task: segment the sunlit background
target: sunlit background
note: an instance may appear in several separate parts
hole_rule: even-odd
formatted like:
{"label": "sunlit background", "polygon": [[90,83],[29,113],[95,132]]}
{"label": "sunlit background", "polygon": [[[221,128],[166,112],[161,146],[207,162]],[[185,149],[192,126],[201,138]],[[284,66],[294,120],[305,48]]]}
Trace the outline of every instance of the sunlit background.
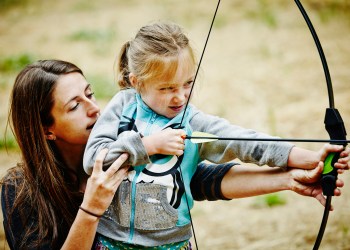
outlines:
{"label": "sunlit background", "polygon": [[[194,104],[206,112],[226,118],[235,124],[286,138],[328,138],[323,123],[325,109],[328,105],[327,87],[320,59],[312,37],[294,1],[280,0],[271,1],[265,0],[229,0],[221,3],[203,60],[193,100]],[[42,0],[0,0],[0,176],[19,160],[17,147],[10,130],[5,131],[7,118],[9,94],[16,75],[25,65],[39,59],[60,59],[70,61],[82,68],[88,80],[92,85],[102,108],[118,90],[114,68],[117,56],[123,43],[132,38],[140,27],[155,20],[171,20],[181,25],[186,30],[199,59],[216,6],[217,1],[193,0],[102,0],[96,1],[74,0],[46,1]],[[199,249],[311,249],[316,237],[324,208],[315,200],[287,192],[278,194],[223,202],[197,202],[192,212]],[[335,105],[339,110],[347,127],[350,121],[350,2],[346,0],[304,0],[302,2],[314,25],[324,49],[333,83]],[[331,213],[321,249],[350,249],[350,190],[350,176],[348,172],[342,177],[346,182],[342,197],[334,199],[335,211]],[[297,144],[304,147],[317,150],[322,144]],[[3,229],[0,238],[4,242]],[[7,245],[0,242],[0,248]]]}

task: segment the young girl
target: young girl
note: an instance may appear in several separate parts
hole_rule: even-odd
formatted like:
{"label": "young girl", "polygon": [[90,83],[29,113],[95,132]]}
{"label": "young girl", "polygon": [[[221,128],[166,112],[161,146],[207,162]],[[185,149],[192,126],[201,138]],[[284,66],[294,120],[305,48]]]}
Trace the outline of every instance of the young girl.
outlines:
{"label": "young girl", "polygon": [[219,163],[227,162],[237,158],[245,162],[284,168],[291,167],[310,169],[315,168],[326,156],[320,152],[314,152],[295,147],[291,143],[271,142],[220,141],[201,144],[194,144],[187,140],[182,139],[182,135],[190,135],[194,131],[207,132],[218,136],[259,138],[267,135],[233,125],[224,119],[205,114],[192,105],[185,108],[193,83],[196,67],[193,51],[186,36],[177,24],[158,22],[141,28],[134,39],[123,46],[120,55],[119,69],[121,76],[119,84],[122,89],[109,103],[95,125],[89,138],[84,157],[84,167],[87,173],[91,173],[93,163],[97,153],[104,148],[109,149],[103,165],[107,167],[123,152],[127,152],[129,156],[128,163],[134,167],[120,186],[111,205],[101,219],[98,227],[100,248],[115,249],[126,247],[138,249],[142,247],[158,247],[154,249],[190,249],[191,227],[189,210],[193,203],[189,185],[198,163],[203,160]]}

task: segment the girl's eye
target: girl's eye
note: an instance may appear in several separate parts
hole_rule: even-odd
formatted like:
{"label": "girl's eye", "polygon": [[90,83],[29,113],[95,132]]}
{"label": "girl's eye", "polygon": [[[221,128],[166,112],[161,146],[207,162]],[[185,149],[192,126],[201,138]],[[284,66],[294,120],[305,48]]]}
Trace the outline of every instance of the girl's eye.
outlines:
{"label": "girl's eye", "polygon": [[91,92],[86,95],[90,100],[92,98],[95,93],[93,92]]}
{"label": "girl's eye", "polygon": [[163,91],[172,90],[175,88],[173,87],[163,87],[165,88],[161,88],[160,91]]}
{"label": "girl's eye", "polygon": [[189,87],[192,86],[193,82],[194,81],[189,81],[185,83],[185,87]]}

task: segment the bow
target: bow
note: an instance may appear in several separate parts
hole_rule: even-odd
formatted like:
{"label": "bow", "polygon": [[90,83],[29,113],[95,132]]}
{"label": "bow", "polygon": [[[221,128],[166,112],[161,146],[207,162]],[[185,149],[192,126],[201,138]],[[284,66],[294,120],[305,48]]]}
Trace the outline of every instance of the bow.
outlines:
{"label": "bow", "polygon": [[[327,85],[329,102],[329,108],[326,109],[325,118],[324,120],[325,126],[331,140],[346,140],[346,132],[344,124],[339,111],[335,108],[333,91],[331,79],[326,59],[322,47],[315,30],[305,10],[299,0],[295,0],[295,4],[296,3],[308,26],[316,45],[321,59],[325,75]],[[326,203],[324,212],[320,228],[314,245],[313,250],[317,250],[321,243],[322,239],[326,226],[331,205],[331,200],[334,195],[334,190],[336,186],[337,171],[334,167],[334,163],[338,160],[340,153],[332,153],[328,155],[325,161],[324,169],[321,178],[321,185],[323,190],[323,194],[327,197],[326,199]],[[342,142],[338,143],[332,142],[330,143],[344,145],[345,148],[347,142]]]}
{"label": "bow", "polygon": [[[311,139],[274,139],[262,138],[258,139],[248,138],[220,138],[213,135],[204,134],[192,134],[192,136],[186,136],[182,139],[190,139],[195,143],[201,143],[216,140],[235,140],[258,141],[279,141],[302,142],[329,142],[332,144],[337,144],[342,145],[345,147],[349,141],[346,138],[346,132],[344,124],[339,111],[335,108],[333,91],[331,79],[326,59],[320,42],[311,21],[299,0],[294,0],[301,13],[311,33],[318,51],[323,67],[327,86],[329,103],[329,107],[326,109],[324,123],[330,138],[330,140]],[[321,183],[323,194],[327,197],[323,216],[320,228],[314,245],[313,250],[317,250],[319,248],[326,226],[331,205],[331,200],[334,195],[334,190],[336,187],[337,171],[334,165],[339,158],[340,152],[335,153],[330,153],[326,158],[323,171],[321,178]],[[185,106],[183,115],[179,127],[181,127],[189,102],[197,76],[209,38],[214,21],[220,4],[220,0],[218,0],[217,6],[215,11],[205,44],[202,52],[194,78],[193,84],[190,91],[189,97]],[[191,218],[190,217],[196,248],[198,249],[197,240],[196,242],[195,232]],[[180,168],[180,174],[181,172],[181,166]]]}

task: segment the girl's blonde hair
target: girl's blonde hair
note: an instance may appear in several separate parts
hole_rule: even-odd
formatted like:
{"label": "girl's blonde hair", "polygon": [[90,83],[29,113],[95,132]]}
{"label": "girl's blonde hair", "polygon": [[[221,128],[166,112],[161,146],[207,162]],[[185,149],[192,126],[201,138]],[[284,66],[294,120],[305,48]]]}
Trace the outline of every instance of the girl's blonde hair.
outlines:
{"label": "girl's blonde hair", "polygon": [[123,45],[119,56],[118,75],[118,83],[121,89],[132,88],[132,86],[129,80],[129,75],[131,72],[137,77],[139,85],[137,87],[139,90],[142,86],[142,82],[146,80],[161,77],[165,72],[167,76],[174,76],[178,67],[180,54],[187,49],[194,65],[196,64],[192,47],[190,45],[189,40],[179,25],[169,22],[157,22],[145,26],[140,29],[133,40],[127,42]]}

